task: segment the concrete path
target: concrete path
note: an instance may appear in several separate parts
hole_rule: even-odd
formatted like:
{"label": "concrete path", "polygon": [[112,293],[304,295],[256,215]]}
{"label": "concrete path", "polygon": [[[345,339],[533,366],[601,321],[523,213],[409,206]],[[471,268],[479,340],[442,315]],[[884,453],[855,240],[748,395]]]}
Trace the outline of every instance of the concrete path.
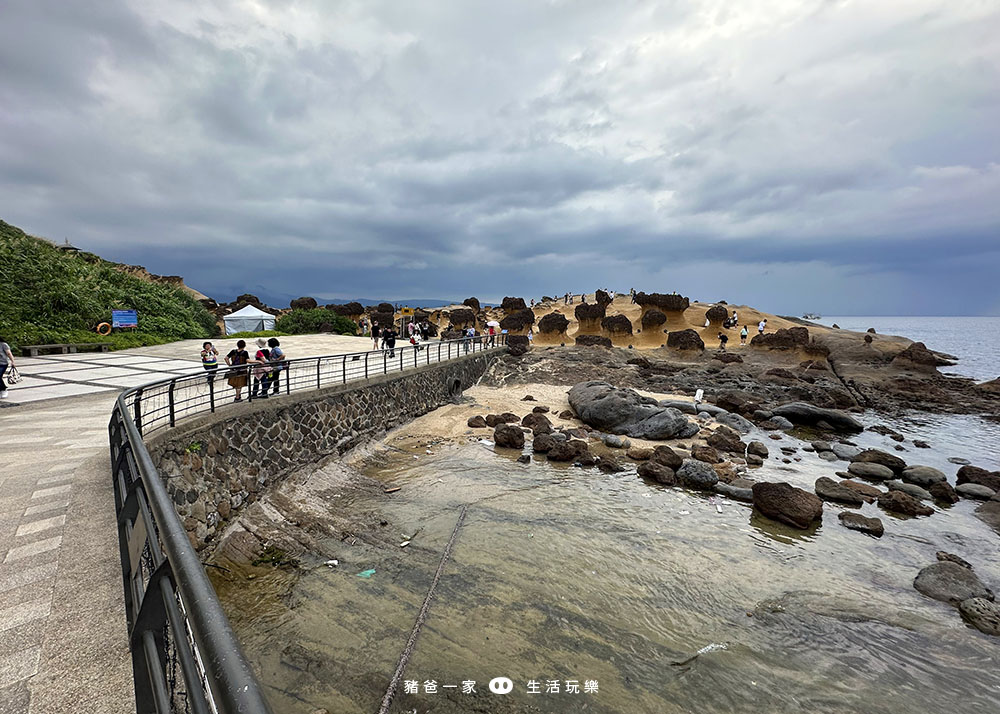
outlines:
{"label": "concrete path", "polygon": [[[86,353],[15,360],[25,379],[10,388],[10,398],[0,403],[0,430],[3,458],[0,462],[0,714],[134,713],[131,659],[128,651],[110,467],[107,426],[115,399],[122,388],[200,370],[198,355],[201,341],[189,341],[106,354]],[[367,338],[319,335],[280,338],[289,358],[365,351],[372,342]],[[216,340],[221,354],[234,347],[234,340]]]}

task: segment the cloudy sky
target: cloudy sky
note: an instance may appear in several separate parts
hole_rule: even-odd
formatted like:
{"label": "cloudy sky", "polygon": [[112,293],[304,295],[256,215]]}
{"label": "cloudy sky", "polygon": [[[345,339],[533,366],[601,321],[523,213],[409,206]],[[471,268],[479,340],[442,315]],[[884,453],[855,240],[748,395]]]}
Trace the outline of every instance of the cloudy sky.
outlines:
{"label": "cloudy sky", "polygon": [[222,301],[249,290],[278,305],[303,294],[334,302],[346,298],[497,298],[610,288],[683,293],[699,299],[746,303],[780,313],[875,314],[1000,314],[1000,5],[994,0],[690,0],[664,3],[638,0],[437,0],[1,0],[0,5],[0,218],[35,233],[171,275]]}

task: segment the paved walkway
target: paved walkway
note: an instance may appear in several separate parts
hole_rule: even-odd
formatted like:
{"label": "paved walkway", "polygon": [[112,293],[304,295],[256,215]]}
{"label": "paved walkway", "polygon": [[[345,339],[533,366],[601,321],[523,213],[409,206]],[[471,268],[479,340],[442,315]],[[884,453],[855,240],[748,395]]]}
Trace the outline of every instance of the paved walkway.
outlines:
{"label": "paved walkway", "polygon": [[[0,463],[0,714],[130,713],[134,711],[131,659],[128,652],[110,466],[107,427],[113,405],[121,388],[199,370],[200,340],[106,354],[86,353],[16,360],[26,379],[10,388],[10,398],[0,404],[3,459]],[[322,335],[281,338],[289,358],[364,351],[371,343],[369,339]],[[233,340],[215,341],[223,354],[233,347]]]}

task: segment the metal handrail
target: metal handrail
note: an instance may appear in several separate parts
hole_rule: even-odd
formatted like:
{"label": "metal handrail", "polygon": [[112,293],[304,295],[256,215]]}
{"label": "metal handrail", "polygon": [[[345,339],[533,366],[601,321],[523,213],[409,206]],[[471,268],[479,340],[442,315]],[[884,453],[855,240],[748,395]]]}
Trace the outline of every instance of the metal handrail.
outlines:
{"label": "metal handrail", "polygon": [[[218,376],[204,372],[164,379],[123,392],[118,397],[109,422],[109,440],[128,631],[137,714],[173,714],[180,711],[198,714],[270,714],[270,709],[200,561],[143,440],[143,434],[174,426],[181,419],[216,410],[219,406],[214,383]],[[405,346],[392,350],[283,360],[278,375],[285,378],[285,393],[351,382],[506,346],[506,334]],[[252,364],[218,371],[228,376],[251,376]]]}

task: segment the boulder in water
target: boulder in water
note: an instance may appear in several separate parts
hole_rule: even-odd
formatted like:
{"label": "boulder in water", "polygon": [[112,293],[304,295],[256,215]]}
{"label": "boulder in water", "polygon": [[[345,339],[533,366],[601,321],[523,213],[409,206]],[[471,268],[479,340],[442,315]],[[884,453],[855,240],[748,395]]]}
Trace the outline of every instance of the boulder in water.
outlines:
{"label": "boulder in water", "polygon": [[902,480],[921,486],[925,488],[934,483],[947,481],[946,475],[938,469],[929,466],[917,465],[906,466],[901,475]]}
{"label": "boulder in water", "polygon": [[702,490],[711,490],[719,480],[716,472],[709,464],[693,459],[685,459],[676,473],[677,478],[680,483],[687,487]]}
{"label": "boulder in water", "polygon": [[763,515],[801,529],[807,529],[815,521],[822,518],[823,502],[819,497],[786,483],[760,482],[752,486],[754,505]]}
{"label": "boulder in water", "polygon": [[606,382],[590,381],[575,385],[568,393],[570,406],[583,422],[600,430],[614,434],[624,434],[634,438],[655,439],[687,438],[698,431],[697,425],[691,423],[676,409],[661,407],[653,399],[643,397],[631,389],[619,389]]}
{"label": "boulder in water", "polygon": [[853,475],[871,480],[882,481],[888,480],[893,478],[895,474],[890,468],[881,464],[866,462],[852,462],[848,468],[848,472]]}
{"label": "boulder in water", "polygon": [[971,570],[951,561],[938,561],[921,569],[914,581],[914,588],[926,596],[957,606],[963,601],[973,598],[983,598],[989,601],[994,600],[994,595]]}
{"label": "boulder in water", "polygon": [[882,465],[890,469],[897,474],[902,474],[907,465],[901,458],[878,449],[866,449],[856,456],[851,463],[873,463]]}
{"label": "boulder in water", "polygon": [[753,503],[753,493],[751,488],[738,486],[720,481],[714,485],[714,489],[716,492],[738,501],[749,503]]}
{"label": "boulder in water", "polygon": [[864,429],[863,425],[851,416],[839,410],[821,408],[804,402],[794,402],[789,404],[782,405],[771,410],[773,415],[784,417],[796,424],[817,425],[824,421],[838,431],[847,432],[860,432]]}
{"label": "boulder in water", "polygon": [[637,470],[638,476],[648,479],[667,485],[674,485],[676,480],[674,470],[664,464],[650,460],[640,464]]}
{"label": "boulder in water", "polygon": [[493,439],[496,446],[517,449],[523,448],[525,440],[524,433],[519,427],[509,424],[499,424],[494,431]]}
{"label": "boulder in water", "polygon": [[920,501],[908,494],[898,490],[896,491],[890,491],[878,497],[878,505],[887,511],[898,514],[910,516],[928,516],[934,514],[934,509],[930,507],[923,505]]}
{"label": "boulder in water", "polygon": [[842,485],[827,477],[819,477],[815,483],[815,490],[817,495],[824,500],[837,502],[855,506],[860,506],[865,502],[865,498],[858,492],[852,489]]}
{"label": "boulder in water", "polygon": [[960,499],[956,491],[947,481],[932,483],[927,489],[936,500],[944,503],[951,504],[957,503]]}
{"label": "boulder in water", "polygon": [[839,519],[844,526],[850,529],[866,533],[875,537],[881,537],[884,533],[884,526],[881,519],[873,517],[865,517],[858,513],[850,511],[841,511],[838,515]]}
{"label": "boulder in water", "polygon": [[961,601],[958,606],[964,620],[983,633],[995,636],[1000,636],[1000,605],[988,598],[974,597]]}
{"label": "boulder in water", "polygon": [[967,464],[961,466],[958,470],[956,477],[956,484],[973,483],[983,485],[996,491],[1000,491],[1000,472],[990,472],[985,469]]}
{"label": "boulder in water", "polygon": [[904,482],[900,480],[889,480],[884,483],[889,491],[900,491],[908,494],[919,500],[933,500],[932,494],[925,489],[915,484]]}
{"label": "boulder in water", "polygon": [[993,498],[998,493],[987,487],[980,484],[970,483],[965,483],[957,485],[954,490],[961,496],[967,498],[987,501]]}

